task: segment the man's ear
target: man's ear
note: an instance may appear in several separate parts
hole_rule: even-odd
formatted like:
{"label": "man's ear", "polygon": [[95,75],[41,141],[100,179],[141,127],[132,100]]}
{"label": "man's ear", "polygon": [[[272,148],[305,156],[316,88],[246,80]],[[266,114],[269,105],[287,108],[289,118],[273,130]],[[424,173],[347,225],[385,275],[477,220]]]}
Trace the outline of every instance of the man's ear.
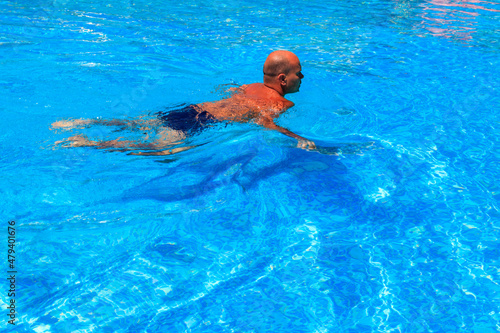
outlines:
{"label": "man's ear", "polygon": [[282,73],[278,75],[278,80],[281,85],[285,85],[286,83],[286,75],[283,73]]}

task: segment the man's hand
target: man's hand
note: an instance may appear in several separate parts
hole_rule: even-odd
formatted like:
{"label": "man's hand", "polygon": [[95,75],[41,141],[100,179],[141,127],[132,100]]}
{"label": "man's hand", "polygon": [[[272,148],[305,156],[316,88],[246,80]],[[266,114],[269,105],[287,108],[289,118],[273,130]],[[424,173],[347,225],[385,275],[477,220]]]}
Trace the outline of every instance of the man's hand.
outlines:
{"label": "man's hand", "polygon": [[312,141],[305,139],[299,139],[298,141],[297,148],[305,149],[307,150],[311,150],[316,149],[315,143]]}

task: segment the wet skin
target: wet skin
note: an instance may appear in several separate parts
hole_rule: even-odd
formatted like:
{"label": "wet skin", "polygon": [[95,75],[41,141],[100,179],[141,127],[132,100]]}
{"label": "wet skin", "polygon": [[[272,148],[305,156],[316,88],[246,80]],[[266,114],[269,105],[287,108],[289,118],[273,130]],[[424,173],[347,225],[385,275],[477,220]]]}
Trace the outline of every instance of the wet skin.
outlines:
{"label": "wet skin", "polygon": [[[206,111],[215,117],[218,121],[252,122],[281,133],[298,140],[297,147],[305,149],[316,149],[314,143],[274,123],[277,118],[295,104],[284,97],[287,93],[294,93],[299,91],[303,76],[299,58],[294,54],[287,51],[275,51],[268,56],[264,65],[264,83],[254,83],[234,89],[231,97],[219,101],[202,103],[195,105],[196,109],[200,112]],[[191,148],[187,147],[170,149],[165,149],[182,142],[186,137],[186,133],[165,128],[157,132],[158,138],[151,143],[137,142],[126,140],[92,141],[81,135],[74,136],[56,143],[71,147],[90,146],[107,149],[116,149],[125,151],[138,149],[157,150],[153,152],[130,152],[136,155],[168,155]],[[146,130],[163,126],[159,120],[144,120],[139,118],[134,120],[100,120],[82,119],[57,121],[51,125],[53,129],[69,129],[96,124],[98,125],[117,126],[123,128],[139,128]]]}

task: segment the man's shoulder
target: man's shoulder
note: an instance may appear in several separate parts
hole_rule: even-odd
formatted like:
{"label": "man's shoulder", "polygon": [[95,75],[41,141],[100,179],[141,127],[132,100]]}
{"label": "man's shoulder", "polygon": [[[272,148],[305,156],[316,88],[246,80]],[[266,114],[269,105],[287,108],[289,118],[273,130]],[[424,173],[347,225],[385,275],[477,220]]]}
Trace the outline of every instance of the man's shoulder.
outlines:
{"label": "man's shoulder", "polygon": [[261,90],[265,87],[264,84],[260,83],[252,83],[250,84],[243,85],[239,88],[241,89],[245,92],[250,91],[256,91]]}
{"label": "man's shoulder", "polygon": [[294,102],[290,101],[285,99],[285,100],[284,104],[286,109],[293,107],[295,104]]}

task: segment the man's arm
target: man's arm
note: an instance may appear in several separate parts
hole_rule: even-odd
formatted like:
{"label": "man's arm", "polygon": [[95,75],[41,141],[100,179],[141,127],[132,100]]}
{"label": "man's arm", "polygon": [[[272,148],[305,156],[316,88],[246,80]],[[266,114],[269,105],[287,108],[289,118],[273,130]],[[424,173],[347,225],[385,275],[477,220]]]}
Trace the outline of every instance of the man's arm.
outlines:
{"label": "man's arm", "polygon": [[266,117],[261,117],[260,119],[255,122],[269,129],[276,130],[283,134],[298,140],[298,144],[297,146],[298,148],[309,149],[315,149],[316,147],[313,141],[311,141],[292,132],[287,129],[282,127],[275,124],[272,118]]}

